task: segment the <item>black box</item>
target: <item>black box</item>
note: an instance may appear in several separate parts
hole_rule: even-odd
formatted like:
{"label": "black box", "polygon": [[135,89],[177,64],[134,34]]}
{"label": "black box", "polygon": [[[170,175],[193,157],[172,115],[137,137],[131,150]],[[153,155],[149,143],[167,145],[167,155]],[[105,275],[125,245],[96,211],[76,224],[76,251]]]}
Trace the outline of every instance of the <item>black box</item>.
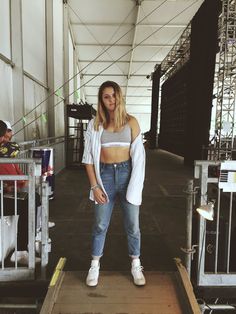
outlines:
{"label": "black box", "polygon": [[96,110],[91,106],[93,105],[86,104],[82,105],[72,104],[71,105],[67,105],[67,116],[70,117],[77,119],[84,120],[88,120],[92,119],[93,116],[96,115]]}

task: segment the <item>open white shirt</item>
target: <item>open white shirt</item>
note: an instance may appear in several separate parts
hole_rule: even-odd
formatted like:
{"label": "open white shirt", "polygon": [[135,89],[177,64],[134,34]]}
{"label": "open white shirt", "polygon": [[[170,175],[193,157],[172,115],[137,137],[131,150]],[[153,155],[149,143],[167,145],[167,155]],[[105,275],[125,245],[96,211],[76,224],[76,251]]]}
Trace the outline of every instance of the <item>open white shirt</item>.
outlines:
{"label": "open white shirt", "polygon": [[[145,150],[143,145],[141,133],[140,133],[131,144],[130,150],[130,154],[132,162],[132,170],[130,180],[127,189],[126,198],[129,203],[136,205],[140,205],[142,201],[142,194],[145,172]],[[97,181],[97,183],[101,186],[108,199],[108,197],[103,185],[100,174],[100,164],[101,142],[101,136],[103,131],[103,127],[99,125],[99,130],[97,131],[94,130],[94,118],[89,122],[85,137],[85,145],[83,157],[82,162],[86,164],[93,164]],[[90,200],[94,201],[93,191],[90,191]]]}

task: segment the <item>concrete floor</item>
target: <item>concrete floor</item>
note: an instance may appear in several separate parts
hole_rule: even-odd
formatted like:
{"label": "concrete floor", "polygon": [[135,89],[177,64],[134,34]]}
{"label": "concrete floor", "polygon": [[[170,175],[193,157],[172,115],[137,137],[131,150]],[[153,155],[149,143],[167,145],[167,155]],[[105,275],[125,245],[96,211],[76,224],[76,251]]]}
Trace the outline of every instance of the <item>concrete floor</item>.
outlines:
{"label": "concrete floor", "polygon": [[[175,271],[173,257],[180,257],[184,262],[184,255],[180,248],[185,246],[186,220],[186,196],[184,192],[187,180],[193,177],[193,169],[185,166],[182,158],[161,150],[147,150],[147,159],[145,185],[143,195],[143,203],[141,208],[140,221],[142,237],[142,253],[141,257],[144,271]],[[56,176],[55,200],[50,201],[50,220],[55,222],[56,226],[50,230],[50,236],[52,240],[52,250],[49,257],[48,274],[48,280],[52,275],[53,271],[60,257],[67,257],[65,271],[87,271],[90,265],[90,242],[93,219],[93,204],[88,198],[89,184],[84,167],[80,168],[66,169]],[[129,259],[127,255],[127,246],[122,224],[122,219],[118,203],[114,210],[111,224],[107,238],[104,255],[101,261],[101,271],[129,271],[130,267]],[[28,303],[35,303],[35,296],[42,301],[48,286],[48,282],[37,282],[36,288],[30,286],[26,289],[21,289],[21,283],[15,287],[11,286],[0,285],[0,294],[5,296],[22,297],[24,303],[26,297],[33,297]],[[35,314],[39,312],[30,310],[0,310],[0,314]],[[216,292],[209,293],[209,289],[200,293],[206,299],[215,298]],[[235,296],[234,289],[231,294]],[[229,295],[227,290],[225,297]]]}
{"label": "concrete floor", "polygon": [[[193,176],[192,170],[183,165],[183,159],[177,156],[161,150],[147,150],[147,159],[145,185],[143,195],[143,203],[141,209],[140,220],[142,239],[142,252],[141,259],[145,270],[170,271],[174,269],[173,257],[185,258],[179,248],[185,245],[185,222],[186,200],[184,192],[187,180]],[[66,169],[56,176],[55,200],[50,201],[50,220],[55,222],[56,226],[50,230],[50,236],[52,240],[52,251],[50,255],[48,270],[48,276],[50,277],[57,262],[60,257],[67,257],[65,270],[88,270],[90,263],[90,242],[93,217],[93,203],[88,200],[89,185],[84,167],[80,168]],[[106,242],[104,254],[101,261],[101,270],[129,270],[130,266],[129,259],[127,255],[127,246],[122,224],[121,212],[118,204],[116,204]]]}

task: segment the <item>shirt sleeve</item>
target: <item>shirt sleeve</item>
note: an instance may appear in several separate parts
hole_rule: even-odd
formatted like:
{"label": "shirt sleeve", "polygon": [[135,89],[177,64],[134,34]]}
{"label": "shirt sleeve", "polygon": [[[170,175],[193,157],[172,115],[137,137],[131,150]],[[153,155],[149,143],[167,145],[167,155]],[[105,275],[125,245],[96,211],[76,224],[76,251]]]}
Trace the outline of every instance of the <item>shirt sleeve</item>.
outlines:
{"label": "shirt sleeve", "polygon": [[87,164],[94,164],[94,162],[92,154],[92,132],[93,124],[91,120],[88,125],[87,132],[86,130],[85,136],[85,140],[84,151],[82,159],[82,163]]}
{"label": "shirt sleeve", "polygon": [[[16,164],[1,164],[0,167],[0,175],[24,175],[24,174]],[[25,187],[26,183],[26,181],[24,180],[17,180],[17,186],[18,188],[22,188]],[[14,182],[13,180],[11,181],[4,181],[4,183],[8,186],[14,186]]]}
{"label": "shirt sleeve", "polygon": [[142,140],[141,133],[135,138],[135,139],[131,145],[130,156],[131,156],[132,164],[132,170],[130,180],[127,189],[126,197],[128,201],[132,204],[137,205],[141,205],[142,201],[142,192],[144,183],[145,173],[145,164],[146,158],[145,151]]}

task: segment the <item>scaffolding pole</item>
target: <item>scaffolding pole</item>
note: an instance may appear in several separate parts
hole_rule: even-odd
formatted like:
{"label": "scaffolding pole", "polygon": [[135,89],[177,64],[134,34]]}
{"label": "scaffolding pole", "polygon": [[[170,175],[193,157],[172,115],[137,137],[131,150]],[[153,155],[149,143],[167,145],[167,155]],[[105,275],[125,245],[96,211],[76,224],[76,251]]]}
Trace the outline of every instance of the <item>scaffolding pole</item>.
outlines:
{"label": "scaffolding pole", "polygon": [[217,92],[216,97],[217,102],[216,111],[215,130],[214,146],[216,150],[216,159],[221,160],[232,159],[232,155],[234,136],[235,103],[236,83],[236,0],[222,0],[222,11],[219,17],[219,40],[220,50],[217,56],[217,63],[218,67],[216,75],[217,85]]}

